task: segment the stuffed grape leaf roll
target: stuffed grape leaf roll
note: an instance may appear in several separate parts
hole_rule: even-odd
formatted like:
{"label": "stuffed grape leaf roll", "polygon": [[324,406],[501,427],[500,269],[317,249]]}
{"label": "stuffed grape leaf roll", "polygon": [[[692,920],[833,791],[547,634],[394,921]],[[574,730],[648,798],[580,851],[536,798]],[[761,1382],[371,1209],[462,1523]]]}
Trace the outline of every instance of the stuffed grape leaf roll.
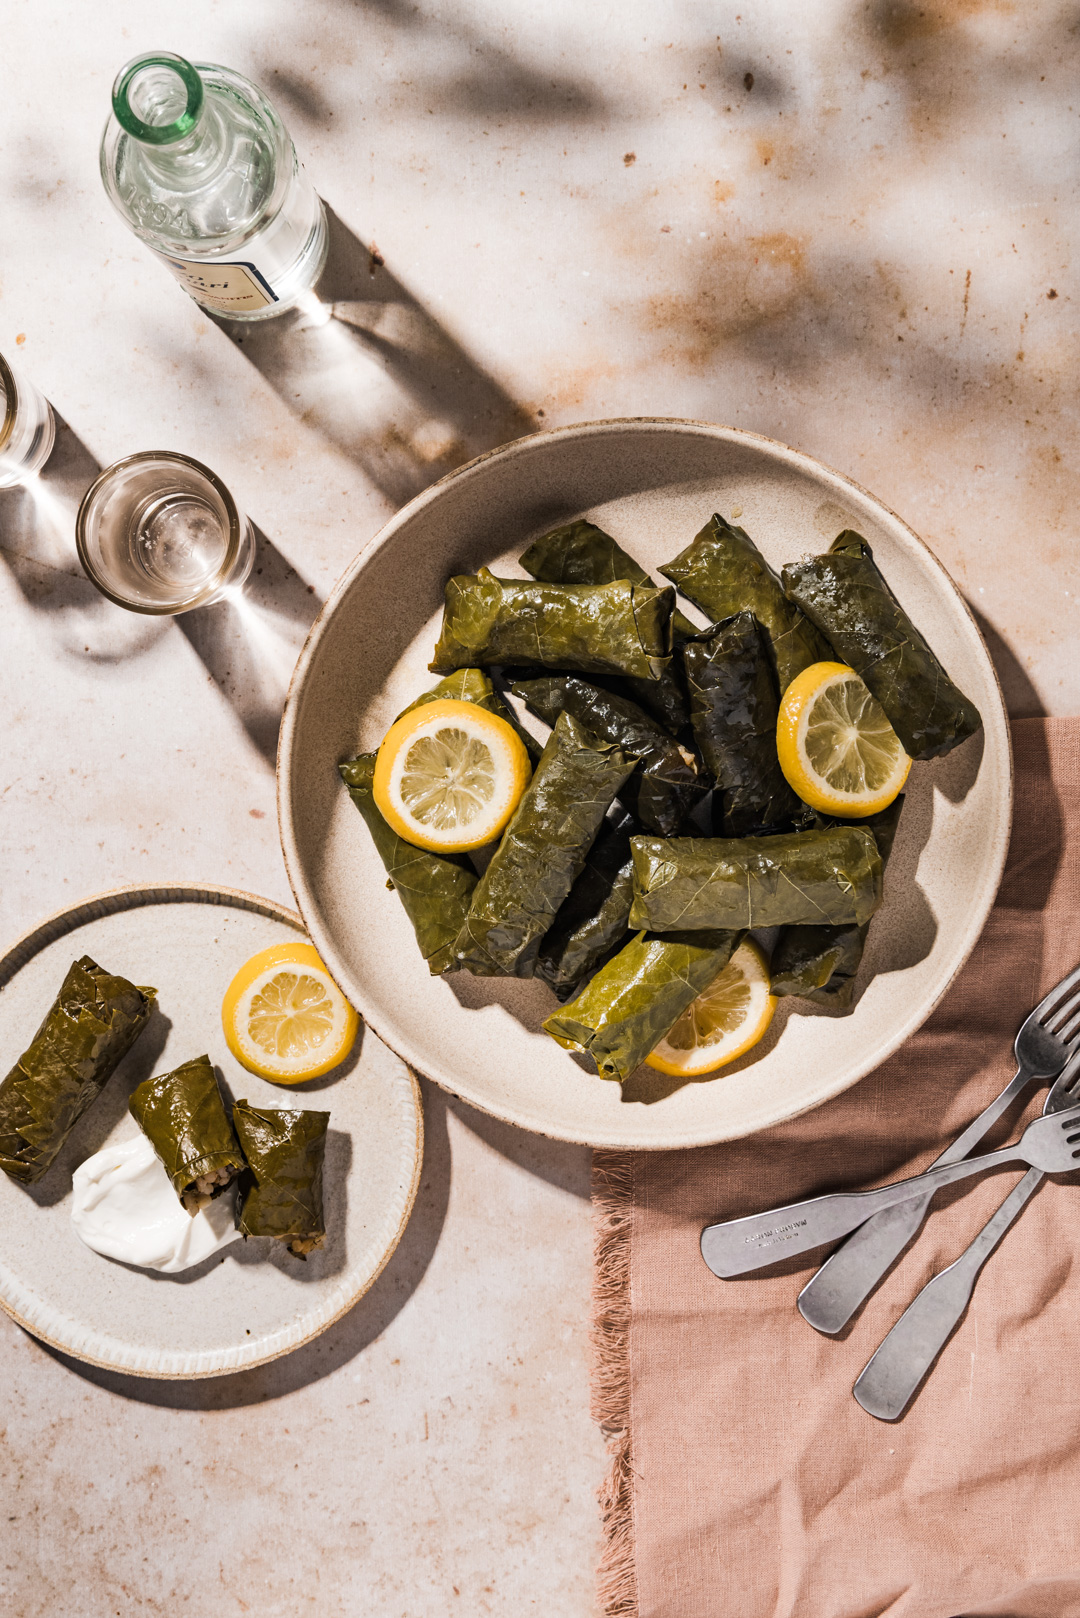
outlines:
{"label": "stuffed grape leaf roll", "polygon": [[[861,924],[789,926],[782,930],[774,948],[770,972],[772,993],[781,996],[797,996],[822,1005],[843,1009],[851,1005],[855,978],[861,963],[869,922]],[[886,809],[859,822],[874,835],[884,868],[891,852],[904,799],[901,794]]]}
{"label": "stuffed grape leaf roll", "polygon": [[495,578],[485,567],[478,574],[454,576],[446,585],[442,628],[430,669],[444,674],[463,667],[534,664],[557,669],[658,679],[670,663],[673,590],[634,585],[622,580],[603,585],[560,585]]}
{"label": "stuffed grape leaf roll", "polygon": [[550,531],[531,543],[519,559],[521,565],[533,578],[549,582],[598,584],[621,580],[652,586],[654,582],[643,567],[619,545],[613,537],[587,519],[578,519]]}
{"label": "stuffed grape leaf roll", "polygon": [[785,828],[809,812],[783,776],[777,755],[776,727],[779,702],[775,677],[758,621],[746,610],[687,640],[680,649],[686,673],[694,734],[702,759],[716,781],[717,797],[714,807],[714,824],[722,836],[737,837],[756,831]]}
{"label": "stuffed grape leaf roll", "polygon": [[533,976],[541,942],[578,877],[613,800],[638,762],[584,728],[568,713],[560,714],[536,769],[474,894],[457,942],[459,962],[479,976]]}
{"label": "stuffed grape leaf roll", "polygon": [[[571,584],[602,584],[621,580],[655,589],[655,582],[643,567],[610,536],[588,520],[578,520],[548,533],[532,543],[519,559],[520,564],[534,579],[545,582]],[[676,607],[672,613],[673,633],[678,640],[695,633],[695,626]]]}
{"label": "stuffed grape leaf roll", "polygon": [[980,711],[956,686],[888,586],[866,541],[849,529],[839,535],[826,555],[813,557],[783,568],[783,584],[789,598],[828,636],[838,658],[859,674],[885,713],[907,753],[914,759],[925,760],[946,754],[982,727]]}
{"label": "stuffed grape leaf roll", "polygon": [[[605,584],[620,579],[653,588],[654,580],[614,539],[588,520],[579,520],[549,532],[537,540],[519,558],[520,565],[534,578],[543,582],[573,584]],[[688,727],[689,715],[681,670],[675,658],[658,680],[629,678],[614,689],[625,685],[627,693],[676,736]],[[671,617],[673,649],[695,631],[695,627],[676,606]]]}
{"label": "stuffed grape leaf roll", "polygon": [[436,854],[419,848],[398,836],[384,819],[374,801],[372,788],[376,754],[363,754],[338,766],[353,802],[364,819],[380,857],[414,929],[418,945],[432,975],[441,975],[456,966],[454,946],[479,878],[464,856]]}
{"label": "stuffed grape leaf roll", "polygon": [[184,1207],[192,1216],[223,1190],[244,1168],[244,1159],[224,1105],[213,1067],[205,1054],[165,1074],[144,1080],[129,1098],[129,1110],[150,1141]]}
{"label": "stuffed grape leaf roll", "polygon": [[702,930],[658,936],[641,932],[593,976],[575,998],[546,1019],[543,1027],[562,1047],[589,1055],[602,1078],[624,1081],[668,1033],[685,1010],[725,967],[743,935],[740,930]]}
{"label": "stuffed grape leaf roll", "polygon": [[542,942],[534,973],[551,987],[561,1002],[570,997],[629,937],[627,924],[633,895],[633,864],[629,839],[637,827],[633,817],[621,813],[615,818],[606,818],[581,871]]}
{"label": "stuffed grape leaf roll", "polygon": [[741,839],[632,837],[636,889],[629,924],[656,932],[684,931],[699,928],[751,928],[786,924],[861,923],[868,920],[882,902],[882,861],[872,832],[849,824],[832,828]]}
{"label": "stuffed grape leaf roll", "polygon": [[560,712],[566,711],[595,734],[637,756],[640,762],[621,790],[620,799],[645,829],[668,835],[676,831],[707,790],[708,783],[699,775],[695,758],[656,721],[628,698],[602,689],[574,676],[560,675],[513,683],[512,689],[541,720],[554,727]]}
{"label": "stuffed grape leaf roll", "polygon": [[323,1201],[323,1171],[329,1112],[308,1110],[300,1111],[258,1108],[238,1099],[233,1110],[233,1124],[248,1165],[240,1179],[237,1228],[247,1237],[270,1237],[284,1244],[291,1253],[302,1258],[322,1245],[326,1234]]}
{"label": "stuffed grape leaf roll", "polygon": [[103,969],[88,956],[81,957],[68,970],[56,998],[27,1050],[0,1084],[0,1167],[14,1180],[34,1184],[47,1172],[79,1119],[100,1094],[106,1082],[148,1023],[157,990],[138,986]]}
{"label": "stuffed grape leaf roll", "polygon": [[785,594],[782,584],[748,534],[716,514],[681,554],[659,570],[716,623],[745,610],[752,612],[762,626],[781,696],[795,677],[813,663],[831,659],[834,654],[817,629]]}

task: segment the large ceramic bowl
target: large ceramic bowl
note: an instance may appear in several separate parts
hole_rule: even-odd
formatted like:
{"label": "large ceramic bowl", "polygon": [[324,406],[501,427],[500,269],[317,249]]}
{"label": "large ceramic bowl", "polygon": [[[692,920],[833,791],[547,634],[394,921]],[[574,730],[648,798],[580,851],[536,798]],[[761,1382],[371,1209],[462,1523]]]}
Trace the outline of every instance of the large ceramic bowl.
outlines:
{"label": "large ceramic bowl", "polygon": [[[491,1114],[554,1137],[597,1145],[650,1148],[696,1145],[742,1136],[805,1111],[850,1086],[896,1050],[926,1018],[969,953],[992,905],[1003,867],[1010,820],[1011,762],[1004,708],[990,657],[964,601],[940,564],[901,520],[856,484],[790,448],[738,430],[678,420],[629,420],[587,424],[525,438],[468,465],[409,503],[360,554],[327,601],[299,661],[285,711],[279,754],[279,812],[285,857],[299,909],[329,969],[384,1042],[439,1084]],[[820,1012],[805,1002],[782,1002],[766,1040],[744,1059],[709,1080],[681,1085],[644,1066],[621,1087],[588,1073],[541,1030],[555,1002],[543,983],[476,979],[463,972],[430,979],[362,820],[340,782],[335,765],[360,749],[374,749],[399,711],[436,680],[428,671],[447,577],[488,564],[496,574],[524,577],[516,559],[532,538],[558,523],[587,514],[653,571],[685,546],[714,510],[739,520],[775,565],[824,548],[847,526],[865,535],[896,594],[984,718],[984,732],[940,761],[914,765],[883,907],[872,924],[854,1010],[844,1017]]]}

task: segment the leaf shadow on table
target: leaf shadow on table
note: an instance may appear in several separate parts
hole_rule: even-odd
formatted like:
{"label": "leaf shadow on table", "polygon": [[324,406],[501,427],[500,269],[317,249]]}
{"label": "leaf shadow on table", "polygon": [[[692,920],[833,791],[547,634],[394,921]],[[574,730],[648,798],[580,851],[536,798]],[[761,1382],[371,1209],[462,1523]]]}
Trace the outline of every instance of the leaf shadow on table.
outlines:
{"label": "leaf shadow on table", "polygon": [[306,306],[264,323],[216,322],[292,410],[358,464],[370,481],[394,504],[400,506],[448,472],[485,451],[535,430],[538,423],[439,323],[386,266],[376,246],[363,243],[328,207],[329,249],[326,267]]}
{"label": "leaf shadow on table", "polygon": [[[425,108],[428,114],[464,120],[471,133],[486,120],[566,130],[611,119],[615,88],[609,75],[604,85],[565,71],[566,56],[561,54],[557,68],[550,59],[527,61],[527,44],[503,28],[497,38],[466,16],[463,8],[423,9],[404,0],[339,0],[339,9],[362,19],[370,38],[402,36],[391,48],[409,53],[408,81],[397,87],[406,105]],[[327,88],[328,74],[303,71],[307,35],[292,59],[282,49],[279,35],[260,58],[260,73],[296,115],[327,130],[334,110]],[[353,92],[373,93],[385,84],[380,71],[371,72],[382,48],[368,51],[369,63],[359,63],[349,82]]]}
{"label": "leaf shadow on table", "polygon": [[282,709],[293,669],[307,634],[323,603],[315,589],[259,528],[255,528],[256,552],[251,574],[242,593],[179,616],[174,620],[233,709],[254,745],[273,768]]}
{"label": "leaf shadow on table", "polygon": [[0,491],[0,555],[27,604],[58,651],[87,662],[110,666],[147,652],[168,629],[168,621],[125,612],[100,594],[81,569],[75,543],[75,516],[82,497],[101,469],[97,459],[63,418],[54,411],[57,441],[47,463],[29,485]]}
{"label": "leaf shadow on table", "polygon": [[349,1312],[319,1336],[290,1355],[236,1374],[191,1381],[168,1381],[138,1377],[93,1367],[40,1343],[39,1347],[77,1376],[116,1396],[163,1408],[202,1411],[244,1408],[282,1398],[337,1371],[382,1336],[419,1286],[435,1253],[447,1213],[451,1175],[451,1161],[447,1122],[447,1096],[423,1079],[425,1129],[424,1162],[413,1212],[398,1245],[372,1287]]}

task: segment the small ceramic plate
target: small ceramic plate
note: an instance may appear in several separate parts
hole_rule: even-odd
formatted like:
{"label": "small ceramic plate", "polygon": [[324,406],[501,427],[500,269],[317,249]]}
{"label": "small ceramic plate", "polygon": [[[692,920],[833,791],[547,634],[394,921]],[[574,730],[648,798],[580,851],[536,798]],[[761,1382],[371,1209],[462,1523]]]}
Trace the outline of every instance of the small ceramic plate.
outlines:
{"label": "small ceramic plate", "polygon": [[[991,907],[1003,869],[1010,821],[1011,760],[1003,702],[989,655],[963,599],[937,560],[901,520],[856,484],[789,448],[744,432],[694,422],[639,420],[587,424],[521,440],[449,476],[406,506],[354,561],[324,607],[297,666],[284,718],[279,755],[279,814],[286,862],[300,909],[327,966],[373,1027],[406,1060],[481,1109],[533,1130],[594,1145],[652,1148],[698,1145],[744,1135],[805,1111],[846,1088],[886,1058],[924,1021],[971,950]],[[845,526],[864,534],[891,585],[952,676],[981,709],[985,730],[942,760],[914,765],[882,910],[873,922],[852,1014],[838,1017],[796,1000],[781,1004],[767,1039],[738,1063],[707,1080],[683,1084],[643,1067],[622,1086],[591,1076],[541,1030],[555,1000],[542,983],[476,979],[463,971],[431,980],[367,833],[337,775],[336,764],[359,749],[376,748],[396,714],[436,680],[426,669],[436,639],[446,578],[487,564],[498,576],[525,577],[516,560],[530,540],[560,522],[587,515],[653,572],[686,546],[715,510],[743,524],[774,566],[826,548]]]}
{"label": "small ceramic plate", "polygon": [[[119,889],[88,900],[43,923],[0,957],[0,1049],[5,1069],[28,1046],[72,961],[87,953],[109,970],[158,989],[155,1011],[137,1043],[74,1130],[55,1164],[37,1186],[21,1186],[0,1173],[0,1305],[30,1332],[62,1351],[107,1368],[161,1379],[202,1377],[248,1368],[292,1351],[327,1328],[369,1288],[396,1246],[412,1209],[422,1160],[422,1115],[418,1087],[404,1062],[364,1028],[352,1055],[334,1074],[295,1089],[272,1085],[248,1073],[227,1051],[220,1019],[221,1000],[235,972],[252,954],[270,945],[305,936],[299,916],[268,900],[216,886]],[[70,1222],[72,1170],[103,1145],[139,1134],[126,1102],[136,1083],[206,1051],[234,1097],[271,1107],[311,1107],[330,1112],[324,1187],[327,1234],[326,1245],[301,1264],[268,1241],[237,1241],[192,1270],[168,1276],[110,1261],[82,1245]]]}

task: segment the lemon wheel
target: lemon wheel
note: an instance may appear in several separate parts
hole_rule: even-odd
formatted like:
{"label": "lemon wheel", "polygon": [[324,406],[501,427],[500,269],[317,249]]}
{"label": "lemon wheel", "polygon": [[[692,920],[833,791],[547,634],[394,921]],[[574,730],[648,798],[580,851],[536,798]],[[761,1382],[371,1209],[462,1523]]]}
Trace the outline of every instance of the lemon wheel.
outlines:
{"label": "lemon wheel", "polygon": [[523,742],[508,722],[471,703],[444,698],[404,713],[389,730],[378,752],[373,779],[373,799],[384,818],[398,835],[415,845],[436,852],[462,852],[480,847],[499,836],[515,810],[530,777],[530,763]]}
{"label": "lemon wheel", "polygon": [[861,818],[881,811],[895,799],[906,781],[911,762],[884,712],[860,677],[849,667],[835,662],[818,662],[805,670],[788,686],[780,705],[777,726],[777,752],[783,773],[795,792],[813,809],[839,818]]}
{"label": "lemon wheel", "polygon": [[359,1018],[329,975],[313,945],[291,942],[267,948],[249,959],[235,976],[225,995],[222,1008],[223,1031],[231,1053],[245,1068],[263,1078],[279,1084],[298,1084],[326,1073],[343,1061],[355,1043]]}
{"label": "lemon wheel", "polygon": [[715,980],[698,996],[646,1059],[648,1065],[668,1075],[694,1077],[705,1075],[733,1061],[759,1042],[769,1028],[775,1007],[775,997],[771,994],[768,960],[753,939],[745,939]]}

